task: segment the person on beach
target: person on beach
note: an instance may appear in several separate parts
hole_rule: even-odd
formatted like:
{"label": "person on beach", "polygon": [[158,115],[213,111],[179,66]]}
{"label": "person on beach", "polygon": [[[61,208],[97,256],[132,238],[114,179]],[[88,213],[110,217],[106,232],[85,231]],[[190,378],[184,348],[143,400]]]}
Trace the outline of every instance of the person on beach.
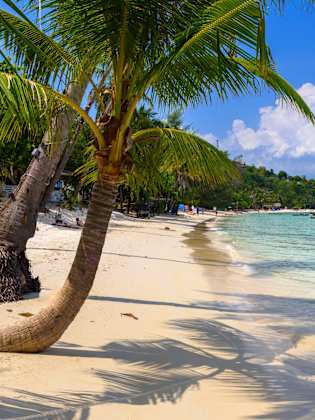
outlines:
{"label": "person on beach", "polygon": [[63,225],[62,214],[60,209],[60,207],[55,215],[55,224],[58,225]]}
{"label": "person on beach", "polygon": [[79,227],[83,227],[84,225],[84,224],[80,219],[78,216],[76,219],[76,225]]}
{"label": "person on beach", "polygon": [[53,225],[57,226],[66,227],[70,227],[68,223],[63,220],[61,209],[59,207],[58,211],[55,216],[55,223]]}

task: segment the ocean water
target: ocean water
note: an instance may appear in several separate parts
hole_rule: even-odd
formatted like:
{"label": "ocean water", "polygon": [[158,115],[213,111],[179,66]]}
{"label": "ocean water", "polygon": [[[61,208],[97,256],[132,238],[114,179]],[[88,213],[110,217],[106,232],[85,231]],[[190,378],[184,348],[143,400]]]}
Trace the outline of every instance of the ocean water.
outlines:
{"label": "ocean water", "polygon": [[258,279],[273,276],[277,282],[289,287],[302,287],[314,296],[315,292],[315,219],[308,216],[296,216],[292,214],[275,213],[268,214],[249,214],[221,219],[217,226],[218,231],[229,250],[232,257],[234,266],[247,269],[249,275]]}

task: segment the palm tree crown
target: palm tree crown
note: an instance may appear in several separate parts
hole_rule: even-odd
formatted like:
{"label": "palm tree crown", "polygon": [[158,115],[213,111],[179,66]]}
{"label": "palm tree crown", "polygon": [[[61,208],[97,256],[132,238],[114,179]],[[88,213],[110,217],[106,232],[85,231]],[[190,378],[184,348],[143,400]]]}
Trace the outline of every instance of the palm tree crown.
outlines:
{"label": "palm tree crown", "polygon": [[[163,106],[176,108],[211,100],[215,95],[224,100],[231,94],[241,94],[252,90],[257,91],[261,80],[312,121],[314,117],[308,107],[291,86],[276,73],[265,40],[265,24],[262,6],[259,0],[197,0],[191,1],[159,0],[94,0],[90,2],[83,0],[70,0],[63,2],[52,0],[43,0],[43,32],[8,0],[4,0],[14,9],[15,15],[1,10],[0,28],[6,51],[15,53],[16,63],[24,65],[26,78],[16,74],[0,73],[0,89],[3,107],[6,111],[0,123],[0,135],[14,136],[21,126],[33,127],[33,122],[38,120],[39,113],[50,121],[52,113],[64,106],[70,106],[83,117],[90,127],[96,139],[94,145],[110,173],[120,172],[127,151],[137,142],[157,137],[172,145],[175,160],[182,152],[188,153],[187,158],[191,157],[191,168],[197,162],[200,167],[204,167],[203,178],[213,182],[216,178],[213,171],[209,171],[209,162],[227,164],[223,155],[211,148],[211,153],[205,154],[210,160],[206,165],[203,142],[197,136],[177,130],[151,129],[133,133],[130,127],[136,109],[141,100],[148,97]],[[80,77],[88,79],[97,97],[98,119],[96,122],[62,91],[72,79]],[[96,88],[96,82],[105,71],[107,75],[101,88]],[[37,3],[33,0],[29,0],[29,11]],[[214,161],[214,155],[220,160]]]}

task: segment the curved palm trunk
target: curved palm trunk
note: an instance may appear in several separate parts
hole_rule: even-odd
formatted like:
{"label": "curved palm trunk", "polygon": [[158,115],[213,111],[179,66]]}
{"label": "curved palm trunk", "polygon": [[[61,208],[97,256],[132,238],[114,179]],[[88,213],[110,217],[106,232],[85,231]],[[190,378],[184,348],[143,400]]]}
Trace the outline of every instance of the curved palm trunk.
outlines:
{"label": "curved palm trunk", "polygon": [[[74,116],[74,111],[68,110],[55,118],[51,134],[45,133],[40,150],[40,155],[32,160],[26,172],[23,176],[14,194],[0,209],[0,302],[7,302],[21,299],[24,293],[39,291],[40,285],[38,280],[32,276],[29,263],[25,255],[27,240],[34,236],[39,209],[49,190],[66,162],[65,156],[68,156],[67,150],[69,146],[69,132]],[[69,97],[80,104],[88,82],[70,84],[68,91]],[[51,136],[60,141],[51,155],[47,151],[47,145],[52,141]]]}
{"label": "curved palm trunk", "polygon": [[0,352],[38,352],[43,351],[58,340],[77,314],[85,301],[92,286],[101,256],[106,234],[114,203],[116,188],[116,177],[104,176],[94,186],[86,221],[74,261],[67,279],[61,289],[57,292],[49,306],[32,317],[12,326],[0,331]]}

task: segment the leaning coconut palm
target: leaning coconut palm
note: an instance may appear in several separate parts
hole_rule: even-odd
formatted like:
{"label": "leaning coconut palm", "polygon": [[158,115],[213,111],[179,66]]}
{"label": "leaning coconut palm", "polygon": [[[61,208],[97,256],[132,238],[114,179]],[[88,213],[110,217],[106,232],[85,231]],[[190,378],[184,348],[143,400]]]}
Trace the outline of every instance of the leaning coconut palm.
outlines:
{"label": "leaning coconut palm", "polygon": [[[90,2],[79,0],[60,2],[45,0],[41,3],[50,19],[53,28],[70,50],[77,51],[87,50],[106,51],[112,64],[112,76],[104,97],[110,100],[110,106],[103,106],[100,117],[95,123],[73,100],[55,90],[23,78],[14,77],[14,87],[23,93],[23,102],[25,110],[33,106],[35,86],[37,98],[47,97],[54,107],[65,104],[79,113],[89,126],[94,136],[95,156],[98,168],[97,180],[94,186],[86,222],[71,270],[63,286],[56,294],[48,307],[21,323],[0,330],[0,351],[31,352],[42,351],[58,340],[77,314],[88,295],[93,283],[100,259],[114,202],[118,180],[128,159],[129,152],[134,145],[149,140],[164,141],[172,154],[169,158],[181,160],[205,182],[219,182],[232,168],[227,158],[196,136],[176,130],[161,128],[151,128],[133,133],[130,125],[137,106],[145,96],[151,96],[158,103],[179,108],[205,100],[210,100],[215,93],[224,99],[230,94],[239,94],[257,87],[257,76],[263,80],[313,122],[315,118],[308,107],[292,88],[278,76],[272,68],[267,48],[264,41],[260,3],[256,0],[220,0],[215,2],[202,0],[180,2],[173,0],[153,0],[149,2],[142,0],[94,0]],[[7,84],[6,75],[0,74],[0,96],[12,97],[12,84]]]}
{"label": "leaning coconut palm", "polygon": [[[33,94],[34,104],[25,114],[21,106],[8,98],[1,98],[0,133],[0,141],[15,141],[23,137],[38,137],[40,133],[44,134],[42,142],[14,194],[14,199],[10,199],[0,211],[0,272],[0,302],[19,300],[25,292],[39,291],[39,282],[31,274],[25,252],[27,241],[34,235],[39,208],[42,208],[51,190],[62,171],[70,154],[81,125],[79,121],[77,129],[72,132],[76,114],[70,107],[58,107],[49,121],[47,117],[53,110],[49,105],[48,96],[38,96],[34,85]],[[10,79],[10,74],[27,77],[31,80],[38,81],[61,92],[65,90],[68,97],[79,105],[88,86],[96,65],[96,55],[85,51],[83,55],[66,49],[60,40],[56,41],[52,30],[49,37],[41,31],[21,12],[11,2],[7,1],[18,15],[10,13],[5,10],[0,10],[0,38],[3,48],[0,52],[3,59],[1,70],[7,73],[7,78],[2,83],[11,83],[11,94],[23,96],[16,89],[14,79]],[[45,106],[35,104],[36,100],[42,100]],[[87,105],[86,112],[91,106],[91,100]],[[49,148],[50,143],[54,143],[54,148]],[[43,119],[43,112],[47,113]],[[12,58],[8,59],[6,54]]]}

